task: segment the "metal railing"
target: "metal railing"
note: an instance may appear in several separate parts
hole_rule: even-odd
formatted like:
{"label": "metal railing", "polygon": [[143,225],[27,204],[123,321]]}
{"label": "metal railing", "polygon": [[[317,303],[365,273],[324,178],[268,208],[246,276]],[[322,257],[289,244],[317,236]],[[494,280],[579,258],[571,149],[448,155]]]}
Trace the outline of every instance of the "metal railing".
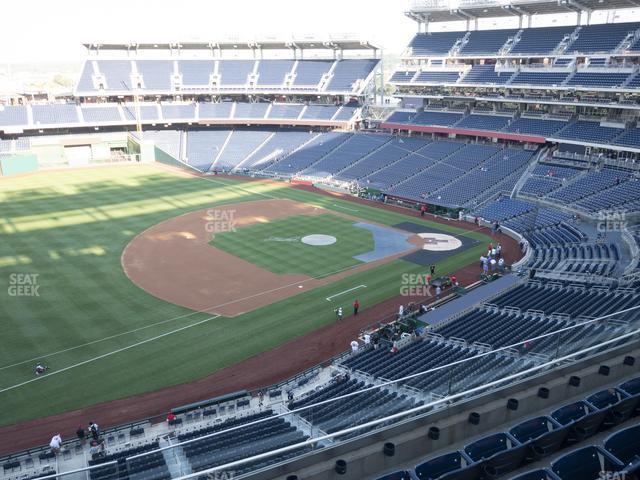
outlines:
{"label": "metal railing", "polygon": [[[481,393],[486,393],[497,387],[504,387],[509,382],[529,377],[568,361],[582,358],[589,353],[602,350],[608,347],[622,344],[633,338],[640,338],[640,328],[620,335],[620,329],[611,329],[609,338],[594,338],[595,345],[583,345],[588,339],[579,331],[590,325],[609,323],[610,319],[640,309],[640,305],[579,323],[495,349],[487,347],[469,357],[390,380],[373,377],[376,385],[368,385],[335,397],[288,409],[283,405],[279,412],[263,418],[227,428],[222,427],[217,431],[124,458],[124,465],[143,462],[152,455],[162,453],[166,458],[170,454],[175,458],[179,458],[184,448],[199,442],[235,432],[240,436],[240,430],[280,419],[292,425],[300,425],[300,419],[311,426],[311,435],[315,431],[323,434],[266,452],[227,462],[221,465],[180,477],[186,479],[201,475],[224,471],[308,447],[322,448],[318,444],[336,443],[342,437],[356,433],[366,433],[369,429],[379,427],[426,412],[438,406]],[[428,376],[438,376],[447,387],[446,393],[419,389],[420,396],[440,399],[418,407],[412,407],[375,419],[375,413],[385,406],[376,404],[369,409],[350,416],[350,426],[331,433],[324,433],[321,425],[314,421],[329,408],[333,408],[332,414],[339,415],[341,402],[355,401],[357,397],[365,400],[377,395],[383,397],[400,385],[409,396],[416,387],[408,382]],[[482,384],[469,387],[470,383],[456,379],[462,368],[477,364],[485,358],[497,355],[523,361],[521,366],[533,366],[497,379],[490,376],[497,372],[491,369],[480,372],[484,378],[492,380]],[[57,478],[84,472],[87,477],[93,470],[112,467],[118,463],[116,460],[81,469],[43,476],[42,480]],[[188,431],[197,431],[198,427],[192,425]],[[535,350],[540,345],[545,345],[545,350]]]}

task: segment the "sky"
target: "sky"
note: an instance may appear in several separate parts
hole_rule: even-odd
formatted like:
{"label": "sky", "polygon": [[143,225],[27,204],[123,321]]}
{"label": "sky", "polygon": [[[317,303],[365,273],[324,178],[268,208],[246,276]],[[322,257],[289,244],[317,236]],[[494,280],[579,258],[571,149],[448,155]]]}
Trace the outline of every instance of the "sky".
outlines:
{"label": "sky", "polygon": [[0,35],[0,63],[67,61],[78,61],[83,58],[85,42],[110,42],[215,40],[275,37],[279,39],[311,35],[321,38],[331,35],[354,34],[358,38],[376,42],[392,53],[400,54],[418,28],[417,24],[403,15],[408,4],[407,0],[323,0],[319,2],[308,0],[112,0],[105,1],[87,0],[4,0],[2,5],[3,19]]}
{"label": "sky", "polygon": [[[357,38],[371,41],[383,47],[386,54],[399,55],[417,30],[417,24],[404,15],[410,0],[323,0],[319,2],[307,0],[3,0],[3,21],[0,30],[0,66],[17,63],[58,62],[80,62],[85,57],[82,42],[165,42],[199,40],[249,40],[265,38],[289,39],[293,37],[312,36],[321,39],[331,35],[349,34]],[[593,16],[596,23],[607,21],[630,21],[640,19],[640,12],[627,10],[614,16],[600,12]],[[575,23],[576,15],[564,15],[553,18],[537,18],[533,26]],[[517,18],[488,20],[481,28],[503,28],[516,27]],[[460,30],[466,28],[463,22],[436,25],[434,30],[445,29]]]}

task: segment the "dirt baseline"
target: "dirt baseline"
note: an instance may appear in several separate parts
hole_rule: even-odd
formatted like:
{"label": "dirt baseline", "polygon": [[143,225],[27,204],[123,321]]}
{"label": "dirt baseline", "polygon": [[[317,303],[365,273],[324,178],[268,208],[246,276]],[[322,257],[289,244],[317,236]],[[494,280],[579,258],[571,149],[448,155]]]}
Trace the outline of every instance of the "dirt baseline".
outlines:
{"label": "dirt baseline", "polygon": [[[164,221],[142,232],[129,243],[123,252],[121,262],[126,275],[139,287],[160,299],[195,310],[232,317],[254,310],[291,296],[340,279],[405,254],[393,255],[377,261],[363,264],[321,279],[315,279],[303,274],[278,275],[210,245],[214,232],[231,227],[238,228],[248,225],[296,215],[317,215],[329,213],[327,210],[307,204],[285,199],[274,199],[231,204],[189,213]],[[422,239],[411,237],[416,249],[422,244]]]}

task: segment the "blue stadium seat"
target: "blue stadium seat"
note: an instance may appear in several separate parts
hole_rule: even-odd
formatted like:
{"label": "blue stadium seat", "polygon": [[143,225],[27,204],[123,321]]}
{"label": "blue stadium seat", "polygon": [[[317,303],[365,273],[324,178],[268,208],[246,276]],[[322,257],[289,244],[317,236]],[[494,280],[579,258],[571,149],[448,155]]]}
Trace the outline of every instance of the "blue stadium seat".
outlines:
{"label": "blue stadium seat", "polygon": [[601,478],[600,472],[616,472],[621,471],[624,465],[604,450],[595,446],[591,446],[579,449],[562,456],[550,465],[552,470],[561,480],[595,480]]}
{"label": "blue stadium seat", "polygon": [[410,43],[409,47],[413,56],[422,56],[445,55],[451,50],[458,39],[463,38],[466,32],[436,32],[432,33],[420,33],[415,36]]}
{"label": "blue stadium seat", "polygon": [[415,473],[420,480],[432,480],[446,478],[442,476],[452,473],[466,472],[479,474],[481,470],[480,465],[476,464],[462,452],[456,451],[426,461],[416,466]]}
{"label": "blue stadium seat", "polygon": [[603,443],[605,450],[626,465],[637,462],[640,458],[640,424],[632,426],[616,432],[610,435]]}
{"label": "blue stadium seat", "polygon": [[544,469],[539,469],[537,470],[533,470],[511,478],[510,480],[558,480],[558,477],[552,472],[548,470]]}
{"label": "blue stadium seat", "polygon": [[640,395],[630,396],[622,390],[618,389],[607,389],[596,393],[587,398],[586,402],[597,410],[603,410],[607,411],[607,415],[603,423],[603,428],[606,428],[617,425],[629,419],[635,412],[640,402]]}
{"label": "blue stadium seat", "polygon": [[514,37],[518,30],[514,29],[501,29],[497,30],[479,30],[471,31],[469,37],[468,42],[464,45],[460,51],[460,55],[475,55],[480,54],[493,55],[498,54],[499,50],[505,45],[508,39]]}
{"label": "blue stadium seat", "polygon": [[578,38],[568,48],[564,53],[588,53],[609,52],[615,49],[624,39],[629,34],[635,31],[639,28],[640,24],[636,23],[609,23],[607,24],[601,24],[589,25],[581,27],[578,32]]}
{"label": "blue stadium seat", "polygon": [[496,72],[495,65],[473,65],[460,82],[464,84],[506,84],[514,73],[512,71],[502,72]]}
{"label": "blue stadium seat", "polygon": [[401,470],[403,471],[399,471],[388,474],[381,477],[379,477],[375,480],[413,480],[413,478],[410,472],[405,470]]}
{"label": "blue stadium seat", "polygon": [[518,55],[547,54],[553,51],[558,46],[565,36],[570,35],[576,28],[572,26],[563,26],[559,27],[553,27],[531,28],[523,29],[522,34],[519,40],[509,52],[511,54]]}
{"label": "blue stadium seat", "polygon": [[597,433],[602,425],[607,415],[607,410],[595,410],[585,402],[580,401],[560,408],[551,413],[551,417],[561,424],[570,427],[570,431],[567,437],[567,442],[572,443],[580,442]]}

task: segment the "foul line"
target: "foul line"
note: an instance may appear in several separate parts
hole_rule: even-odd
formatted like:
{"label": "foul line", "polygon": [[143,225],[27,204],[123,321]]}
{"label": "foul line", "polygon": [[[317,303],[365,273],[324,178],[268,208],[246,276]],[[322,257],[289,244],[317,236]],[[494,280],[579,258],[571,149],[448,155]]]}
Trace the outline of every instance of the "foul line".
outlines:
{"label": "foul line", "polygon": [[325,298],[327,301],[331,301],[331,299],[361,288],[366,288],[366,285],[358,285],[358,286],[351,288],[333,295]]}
{"label": "foul line", "polygon": [[112,335],[68,348],[54,352],[42,355],[12,364],[3,366],[0,367],[0,371],[14,367],[60,354],[88,346],[108,340],[133,333],[147,329],[156,326],[192,316],[199,312],[192,312],[174,317],[151,324],[147,325],[131,330]]}
{"label": "foul line", "polygon": [[334,203],[333,205],[334,207],[343,209],[349,211],[355,212],[359,212],[359,210],[358,209],[354,209],[339,205]]}
{"label": "foul line", "polygon": [[199,325],[219,317],[219,315],[215,315],[190,325],[185,326],[180,328],[136,343],[89,359],[52,372],[47,374],[42,375],[12,386],[0,389],[0,394],[40,380],[45,379],[57,374],[82,366],[124,351],[150,342]]}

